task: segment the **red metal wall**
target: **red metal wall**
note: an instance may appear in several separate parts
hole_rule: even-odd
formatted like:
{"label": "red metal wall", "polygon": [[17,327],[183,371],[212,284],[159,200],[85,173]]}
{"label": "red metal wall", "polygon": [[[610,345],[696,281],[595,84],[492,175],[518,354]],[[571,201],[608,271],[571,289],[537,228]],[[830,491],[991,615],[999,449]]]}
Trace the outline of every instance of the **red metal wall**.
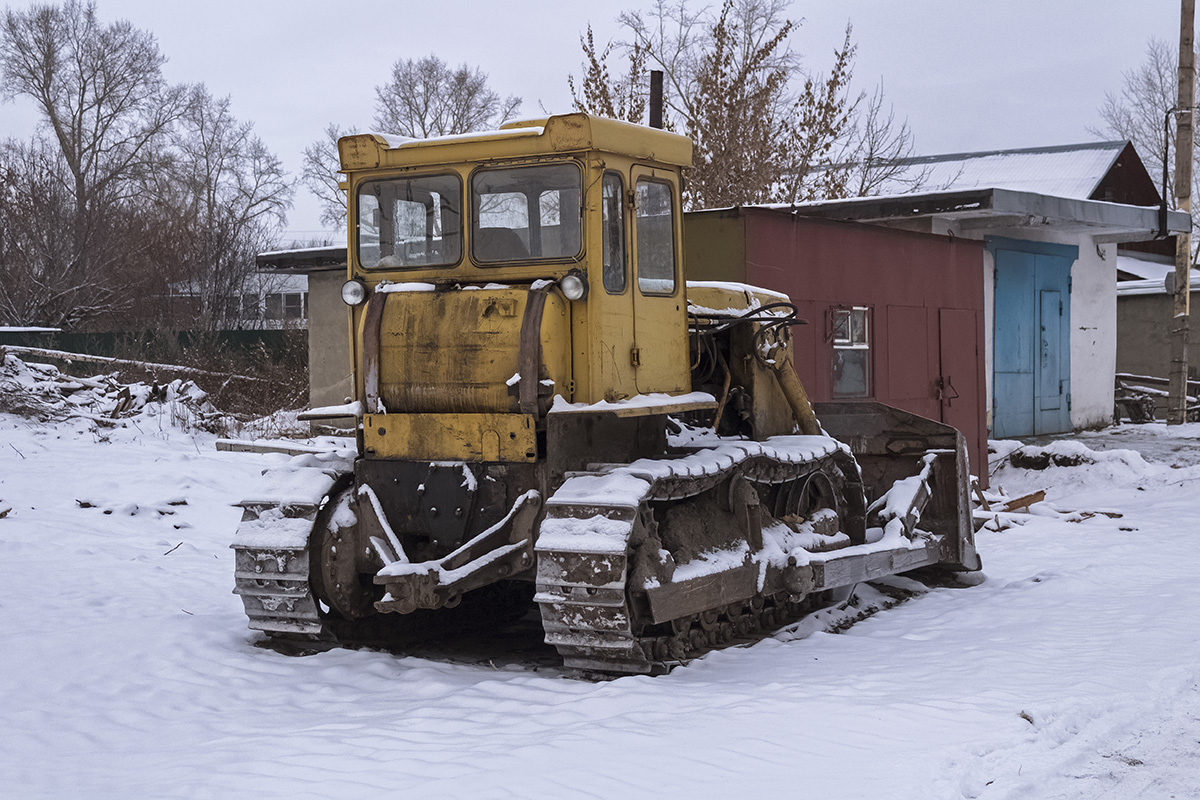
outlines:
{"label": "red metal wall", "polygon": [[[972,470],[987,486],[982,243],[857,223],[809,219],[784,211],[752,208],[687,215],[688,278],[742,281],[788,293],[809,324],[795,328],[797,370],[814,402],[832,399],[833,350],[830,311],[836,307],[868,306],[870,322],[871,398],[958,427],[967,439]],[[712,236],[728,237],[739,226],[745,260],[739,264],[732,259],[693,258],[692,251],[713,252]],[[939,379],[950,384],[939,393]]]}

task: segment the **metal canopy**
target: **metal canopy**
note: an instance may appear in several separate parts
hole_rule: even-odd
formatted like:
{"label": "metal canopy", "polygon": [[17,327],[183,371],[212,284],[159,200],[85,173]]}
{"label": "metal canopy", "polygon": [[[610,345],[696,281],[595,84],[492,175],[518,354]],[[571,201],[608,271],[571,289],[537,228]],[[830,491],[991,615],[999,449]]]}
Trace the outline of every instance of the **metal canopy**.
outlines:
{"label": "metal canopy", "polygon": [[[1126,205],[1094,200],[1068,198],[994,188],[825,201],[785,206],[765,206],[775,210],[788,210],[803,216],[884,224],[895,223],[903,220],[942,219],[964,233],[1016,228],[1049,229],[1057,232],[1089,234],[1099,243],[1146,241],[1159,235],[1159,207]],[[1189,230],[1190,218],[1185,212],[1169,211],[1167,234],[1176,234]]]}

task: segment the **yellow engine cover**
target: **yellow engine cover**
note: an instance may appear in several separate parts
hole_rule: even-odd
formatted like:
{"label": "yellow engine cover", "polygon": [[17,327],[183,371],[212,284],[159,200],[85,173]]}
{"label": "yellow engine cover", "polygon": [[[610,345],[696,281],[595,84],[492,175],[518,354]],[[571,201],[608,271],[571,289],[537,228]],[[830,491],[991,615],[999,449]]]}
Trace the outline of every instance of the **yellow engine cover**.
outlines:
{"label": "yellow engine cover", "polygon": [[[388,294],[379,329],[379,394],[388,413],[480,413],[503,414],[519,412],[517,379],[520,369],[521,330],[530,293],[523,289],[454,289],[446,291],[409,291]],[[539,382],[544,403],[558,393],[571,400],[571,334],[569,305],[555,292],[547,295],[540,328],[541,360],[546,372],[528,378]]]}

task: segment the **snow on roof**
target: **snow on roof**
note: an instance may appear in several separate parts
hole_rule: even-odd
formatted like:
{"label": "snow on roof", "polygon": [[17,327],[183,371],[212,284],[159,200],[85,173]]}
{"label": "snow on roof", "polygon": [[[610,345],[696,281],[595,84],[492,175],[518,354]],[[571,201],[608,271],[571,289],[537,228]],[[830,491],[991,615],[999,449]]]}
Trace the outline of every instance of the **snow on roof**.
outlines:
{"label": "snow on roof", "polygon": [[[952,191],[980,188],[999,188],[1067,198],[1089,199],[1128,141],[1107,141],[1046,147],[973,152],[916,157],[904,161],[910,167],[909,178],[923,170],[927,171],[923,190]],[[883,193],[896,192],[905,193],[904,187],[884,187]]]}
{"label": "snow on roof", "polygon": [[[1117,271],[1130,274],[1138,280],[1156,280],[1160,285],[1167,274],[1175,271],[1175,265],[1172,259],[1160,257],[1135,255],[1120,253],[1117,258]],[[1200,272],[1194,269],[1191,273],[1191,282],[1196,283]]]}
{"label": "snow on roof", "polygon": [[532,124],[541,120],[528,120],[514,123],[512,127],[455,134],[449,134],[424,138],[414,138],[394,133],[370,132],[370,135],[378,136],[386,141],[389,148],[395,149],[407,146],[422,146],[476,140],[543,135],[544,127]]}

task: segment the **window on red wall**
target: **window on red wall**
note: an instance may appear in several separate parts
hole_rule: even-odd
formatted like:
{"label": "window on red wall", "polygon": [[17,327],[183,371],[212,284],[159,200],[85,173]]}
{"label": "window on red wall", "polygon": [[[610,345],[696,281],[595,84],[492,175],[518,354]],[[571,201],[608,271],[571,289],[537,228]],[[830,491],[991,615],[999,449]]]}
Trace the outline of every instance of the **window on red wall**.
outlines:
{"label": "window on red wall", "polygon": [[868,397],[872,394],[871,376],[870,309],[864,306],[835,307],[830,310],[830,325],[833,347],[832,376],[832,396],[837,398]]}

